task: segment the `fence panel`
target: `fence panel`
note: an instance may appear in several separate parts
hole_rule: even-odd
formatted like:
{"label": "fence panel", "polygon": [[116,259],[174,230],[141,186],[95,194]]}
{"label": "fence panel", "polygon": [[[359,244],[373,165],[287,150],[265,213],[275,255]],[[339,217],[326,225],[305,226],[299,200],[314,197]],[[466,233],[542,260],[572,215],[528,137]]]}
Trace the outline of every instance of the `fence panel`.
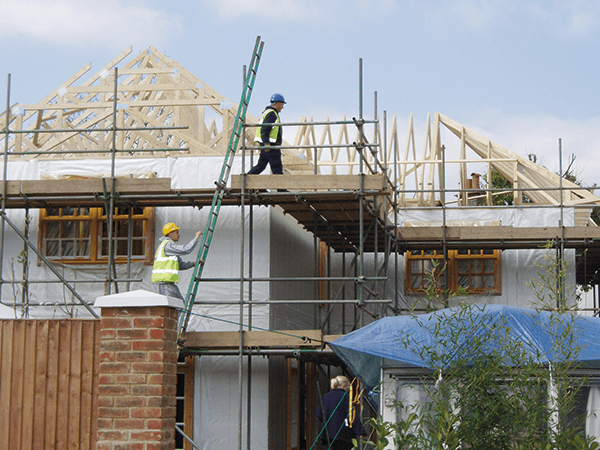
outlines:
{"label": "fence panel", "polygon": [[97,432],[98,408],[98,383],[100,320],[0,320],[0,437],[0,450],[24,449],[53,449],[57,448],[91,450],[95,448]]}

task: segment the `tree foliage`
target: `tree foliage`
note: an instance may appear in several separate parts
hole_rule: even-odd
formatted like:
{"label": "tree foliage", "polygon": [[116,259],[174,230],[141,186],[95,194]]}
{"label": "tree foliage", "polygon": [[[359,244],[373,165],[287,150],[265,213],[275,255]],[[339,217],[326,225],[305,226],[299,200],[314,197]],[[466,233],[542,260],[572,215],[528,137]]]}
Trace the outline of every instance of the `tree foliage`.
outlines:
{"label": "tree foliage", "polygon": [[[513,184],[507,180],[496,170],[493,168],[491,172],[492,176],[491,184],[487,179],[487,175],[484,175],[484,181],[488,183],[492,189],[510,190],[513,188]],[[493,206],[506,206],[514,204],[514,196],[512,192],[505,193],[499,194],[493,196]]]}

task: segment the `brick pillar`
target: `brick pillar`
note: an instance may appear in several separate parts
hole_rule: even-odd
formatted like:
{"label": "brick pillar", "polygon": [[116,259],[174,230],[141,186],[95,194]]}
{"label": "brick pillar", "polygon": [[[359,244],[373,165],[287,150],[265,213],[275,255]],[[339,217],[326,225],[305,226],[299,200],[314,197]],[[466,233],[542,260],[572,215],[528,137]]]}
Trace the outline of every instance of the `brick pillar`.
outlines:
{"label": "brick pillar", "polygon": [[101,319],[99,386],[99,409],[97,450],[170,450],[175,448],[177,335],[177,322],[178,312],[175,308],[183,308],[183,301],[144,291],[135,291],[98,298],[94,306],[102,308]]}

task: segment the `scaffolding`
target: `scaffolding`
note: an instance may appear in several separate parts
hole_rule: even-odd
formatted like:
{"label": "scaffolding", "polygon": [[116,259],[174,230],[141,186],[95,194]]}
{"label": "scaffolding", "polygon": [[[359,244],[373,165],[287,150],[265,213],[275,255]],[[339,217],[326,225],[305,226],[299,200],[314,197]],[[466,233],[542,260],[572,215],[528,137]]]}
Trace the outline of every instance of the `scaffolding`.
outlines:
{"label": "scaffolding", "polygon": [[[411,115],[405,148],[401,149],[396,117],[388,124],[387,112],[379,116],[375,92],[373,119],[363,118],[362,59],[359,63],[359,113],[357,118],[319,121],[308,119],[279,125],[298,129],[294,142],[281,147],[288,176],[246,176],[245,164],[258,150],[244,141],[252,137],[258,120],[231,112],[237,107],[218,94],[179,65],[152,48],[119,70],[116,66],[131,52],[130,48],[80,87],[70,85],[83,75],[81,71],[38,105],[10,106],[10,74],[7,85],[7,106],[4,115],[4,169],[0,229],[0,283],[21,283],[25,291],[31,284],[61,282],[94,318],[98,315],[72,285],[76,282],[105,283],[109,294],[140,281],[130,275],[132,235],[127,236],[127,277],[117,277],[113,215],[116,207],[129,208],[129,231],[133,206],[208,208],[214,200],[215,189],[172,189],[169,182],[118,178],[117,158],[133,158],[148,154],[158,158],[171,154],[178,157],[224,154],[225,143],[235,134],[243,141],[232,150],[241,149],[241,174],[232,176],[230,186],[217,185],[223,205],[240,208],[239,277],[204,278],[196,270],[191,283],[238,283],[240,300],[228,303],[239,305],[238,331],[233,342],[230,335],[222,334],[211,344],[197,332],[188,332],[180,350],[185,355],[238,355],[239,424],[243,423],[242,405],[246,403],[247,441],[250,446],[251,389],[243,396],[243,367],[246,363],[250,387],[253,356],[282,355],[317,358],[334,364],[334,356],[323,348],[326,340],[364,325],[375,318],[406,313],[413,310],[399,288],[400,256],[413,249],[440,249],[446,260],[449,249],[464,248],[534,249],[551,242],[560,258],[567,247],[581,252],[576,281],[594,286],[593,314],[599,312],[600,229],[589,219],[590,213],[600,202],[592,188],[578,186],[495,143],[441,114],[426,118],[425,144],[419,157],[415,143],[415,126]],[[76,205],[106,208],[108,252],[106,280],[68,280],[29,238],[28,209]],[[254,277],[254,212],[257,207],[279,206],[313,235],[314,276],[310,277]],[[309,283],[314,291],[313,299],[269,300],[269,306],[292,302],[313,306],[313,329],[290,334],[284,344],[273,346],[264,334],[251,343],[252,332],[266,331],[253,325],[253,286],[258,283]],[[473,209],[493,205],[494,197],[511,193],[515,204],[528,208],[560,208],[561,220],[557,226],[523,230],[510,227],[476,227],[448,222],[445,212],[450,208]],[[73,157],[111,158],[110,176],[83,184],[77,180],[8,180],[10,159]],[[25,268],[31,250],[52,271],[58,280],[30,280],[25,270],[22,279],[5,279],[3,268],[6,224],[24,241]],[[399,226],[398,211],[443,210],[442,223],[418,227]],[[483,167],[488,181],[493,169],[512,184],[508,190],[479,185],[467,167]],[[444,128],[460,140],[459,159],[447,159],[442,134]],[[205,128],[202,106],[222,113],[222,131],[218,130],[215,121]],[[6,213],[10,209],[24,209],[26,218],[23,232]],[[447,188],[447,166],[458,165],[457,189]],[[343,273],[335,276],[330,265],[332,251],[341,254]],[[575,226],[566,226],[561,216],[566,207],[575,209]],[[193,292],[187,314],[193,306],[228,304],[197,299]],[[334,314],[342,315],[341,330],[332,330],[331,320]],[[1,302],[11,306],[28,307],[24,302]],[[371,259],[372,273],[366,270],[365,255]],[[238,440],[241,447],[244,433],[240,424]],[[235,119],[241,119],[243,127],[238,130]],[[336,126],[339,131],[336,142],[333,137]],[[477,157],[467,156],[470,149]]]}

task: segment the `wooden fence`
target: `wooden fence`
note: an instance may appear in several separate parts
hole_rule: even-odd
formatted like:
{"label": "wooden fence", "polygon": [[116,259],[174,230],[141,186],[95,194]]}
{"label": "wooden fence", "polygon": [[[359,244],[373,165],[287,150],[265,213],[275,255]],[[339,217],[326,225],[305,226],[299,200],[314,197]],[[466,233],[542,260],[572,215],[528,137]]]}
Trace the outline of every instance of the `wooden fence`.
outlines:
{"label": "wooden fence", "polygon": [[28,449],[95,449],[97,434],[98,408],[98,381],[100,320],[0,320],[0,450]]}

